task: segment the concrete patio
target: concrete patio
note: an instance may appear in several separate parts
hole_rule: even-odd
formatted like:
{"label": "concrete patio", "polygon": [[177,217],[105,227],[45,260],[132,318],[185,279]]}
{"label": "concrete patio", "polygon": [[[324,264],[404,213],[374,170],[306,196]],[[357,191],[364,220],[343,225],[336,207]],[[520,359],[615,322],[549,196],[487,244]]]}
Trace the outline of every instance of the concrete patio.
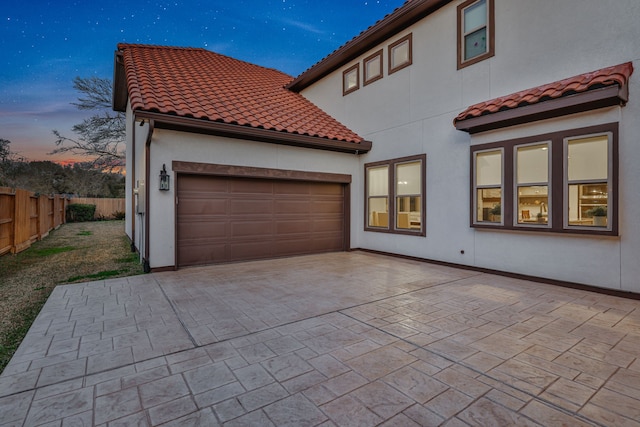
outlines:
{"label": "concrete patio", "polygon": [[503,425],[640,426],[640,301],[360,252],[349,252],[196,268],[56,288],[0,380],[0,426],[150,425],[201,426],[430,426]]}

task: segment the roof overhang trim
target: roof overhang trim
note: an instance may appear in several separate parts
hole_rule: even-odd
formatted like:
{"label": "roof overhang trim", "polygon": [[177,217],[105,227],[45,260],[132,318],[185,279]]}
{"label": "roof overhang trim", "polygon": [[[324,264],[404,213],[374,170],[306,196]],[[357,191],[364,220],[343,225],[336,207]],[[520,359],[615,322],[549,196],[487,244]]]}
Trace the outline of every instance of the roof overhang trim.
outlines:
{"label": "roof overhang trim", "polygon": [[335,140],[314,136],[291,133],[239,125],[171,115],[154,112],[136,111],[134,115],[136,120],[144,119],[153,120],[157,129],[163,129],[211,135],[269,143],[292,146],[355,154],[363,154],[369,152],[372,146],[371,141],[364,140],[358,143]]}
{"label": "roof overhang trim", "polygon": [[624,105],[628,100],[628,85],[620,86],[616,85],[605,87],[524,106],[461,120],[456,120],[454,124],[456,129],[472,134],[553,118],[618,105]]}

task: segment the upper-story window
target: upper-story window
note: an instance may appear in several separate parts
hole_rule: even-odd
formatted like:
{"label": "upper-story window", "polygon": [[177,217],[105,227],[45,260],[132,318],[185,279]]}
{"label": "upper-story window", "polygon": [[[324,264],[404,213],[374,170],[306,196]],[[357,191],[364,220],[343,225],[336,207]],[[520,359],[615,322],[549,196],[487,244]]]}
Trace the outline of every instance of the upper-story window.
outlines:
{"label": "upper-story window", "polygon": [[457,11],[458,51],[458,69],[460,69],[488,58],[494,56],[494,0],[468,0],[458,6]]}
{"label": "upper-story window", "polygon": [[378,80],[383,78],[383,52],[384,51],[380,50],[375,53],[364,59],[363,63],[364,65],[364,76],[363,83],[365,86]]}
{"label": "upper-story window", "polygon": [[343,73],[343,95],[346,95],[354,91],[359,89],[360,84],[359,79],[359,63],[358,63],[346,69]]}
{"label": "upper-story window", "polygon": [[412,34],[409,34],[388,46],[389,60],[389,75],[404,68],[412,64]]}
{"label": "upper-story window", "polygon": [[[412,34],[410,33],[388,45],[388,74],[391,74],[404,68],[412,64]],[[383,78],[384,74],[383,61],[384,49],[380,49],[362,60],[363,76],[363,87]],[[352,93],[360,88],[360,63],[356,63],[343,71],[343,96]]]}

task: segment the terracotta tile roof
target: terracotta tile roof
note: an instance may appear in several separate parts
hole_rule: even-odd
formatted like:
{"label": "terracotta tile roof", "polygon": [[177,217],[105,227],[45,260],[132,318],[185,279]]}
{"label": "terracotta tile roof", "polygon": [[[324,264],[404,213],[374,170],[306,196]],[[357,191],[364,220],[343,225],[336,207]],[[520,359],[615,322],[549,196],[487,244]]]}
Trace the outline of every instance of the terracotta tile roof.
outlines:
{"label": "terracotta tile roof", "polygon": [[457,116],[454,120],[454,124],[459,121],[494,113],[517,108],[592,90],[615,85],[621,87],[625,85],[633,71],[632,62],[622,64],[602,69],[533,88],[483,102],[471,106]]}
{"label": "terracotta tile roof", "polygon": [[156,112],[166,114],[310,136],[345,142],[360,143],[363,139],[301,95],[283,88],[293,77],[279,71],[262,67],[199,48],[184,48],[128,44],[118,44],[118,50],[122,53],[130,102],[134,111]]}

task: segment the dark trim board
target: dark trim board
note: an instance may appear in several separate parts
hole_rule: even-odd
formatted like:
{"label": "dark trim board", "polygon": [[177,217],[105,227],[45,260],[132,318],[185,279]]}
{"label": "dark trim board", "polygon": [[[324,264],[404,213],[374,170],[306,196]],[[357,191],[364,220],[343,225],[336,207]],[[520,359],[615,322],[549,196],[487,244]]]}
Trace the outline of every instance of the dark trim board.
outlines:
{"label": "dark trim board", "polygon": [[352,180],[352,175],[331,173],[301,171],[278,169],[228,165],[204,163],[179,161],[172,161],[172,170],[176,173],[182,173],[204,175],[226,176],[230,177],[257,178],[307,181],[340,183],[349,184]]}
{"label": "dark trim board", "polygon": [[154,112],[134,111],[135,120],[154,120],[156,128],[191,133],[220,136],[230,138],[277,144],[304,148],[317,149],[358,155],[370,152],[372,145],[371,141],[363,140],[359,142],[350,142],[316,136],[299,134],[253,127],[178,116]]}

